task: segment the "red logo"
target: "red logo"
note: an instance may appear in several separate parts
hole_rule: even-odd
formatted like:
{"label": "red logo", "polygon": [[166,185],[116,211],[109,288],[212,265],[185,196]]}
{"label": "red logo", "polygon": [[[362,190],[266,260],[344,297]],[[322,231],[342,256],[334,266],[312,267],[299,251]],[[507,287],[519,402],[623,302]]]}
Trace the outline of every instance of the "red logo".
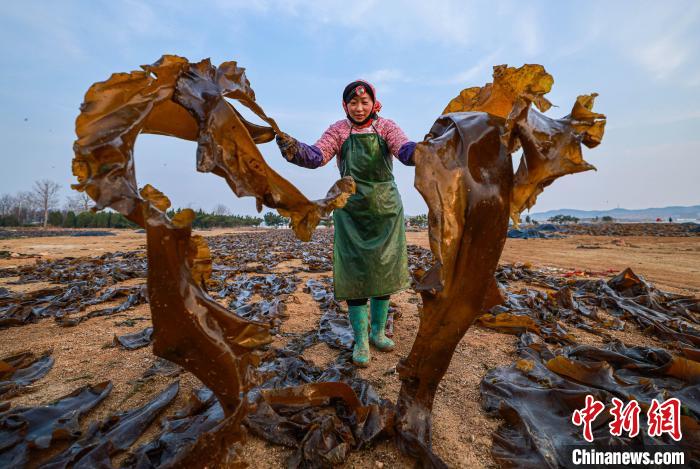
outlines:
{"label": "red logo", "polygon": [[[682,436],[680,420],[681,402],[676,398],[671,398],[661,403],[653,398],[647,413],[647,421],[648,427],[647,432],[650,437],[656,437],[667,433],[676,441],[681,440]],[[610,435],[621,436],[624,430],[632,438],[639,434],[639,416],[641,408],[637,400],[632,400],[625,406],[619,398],[612,398],[612,408],[608,409],[614,420],[609,424]],[[591,395],[587,395],[584,408],[575,410],[572,415],[572,423],[577,426],[583,425],[583,436],[586,441],[593,443],[592,424],[595,419],[605,408],[603,402],[597,400]]]}
{"label": "red logo", "polygon": [[586,395],[586,404],[584,408],[580,410],[575,410],[572,416],[572,422],[577,426],[583,425],[583,435],[585,440],[589,442],[593,442],[593,438],[591,424],[595,419],[603,410],[605,406],[602,402],[595,400],[592,395]]}
{"label": "red logo", "polygon": [[623,430],[627,432],[631,438],[635,437],[639,432],[639,414],[641,409],[637,401],[633,400],[623,407],[623,402],[617,398],[612,398],[613,407],[610,411],[614,418],[614,419],[609,425],[611,435],[617,436],[621,436]]}
{"label": "red logo", "polygon": [[652,399],[652,403],[647,413],[649,427],[648,431],[649,437],[660,436],[664,433],[668,433],[675,441],[679,441],[682,437],[680,422],[680,412],[681,404],[679,399],[675,398],[671,398],[660,404],[656,399]]}

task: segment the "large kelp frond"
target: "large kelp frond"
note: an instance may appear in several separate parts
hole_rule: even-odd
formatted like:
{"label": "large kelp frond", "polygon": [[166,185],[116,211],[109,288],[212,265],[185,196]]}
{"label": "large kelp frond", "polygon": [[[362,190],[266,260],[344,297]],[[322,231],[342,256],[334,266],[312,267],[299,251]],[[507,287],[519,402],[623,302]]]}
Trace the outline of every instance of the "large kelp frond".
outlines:
{"label": "large kelp frond", "polygon": [[522,146],[523,152],[515,177],[511,200],[510,217],[517,226],[522,210],[531,208],[535,203],[538,195],[555,180],[562,176],[596,168],[584,160],[581,151],[581,143],[590,148],[597,146],[602,140],[606,120],[604,115],[591,111],[596,94],[578,96],[570,114],[560,119],[553,119],[530,107],[533,103],[542,112],[548,111],[552,104],[543,96],[551,90],[553,79],[541,65],[528,65],[517,68],[502,65],[494,67],[493,82],[481,87],[467,88],[449,103],[443,113],[466,112],[483,112],[506,119],[504,137],[509,152]]}

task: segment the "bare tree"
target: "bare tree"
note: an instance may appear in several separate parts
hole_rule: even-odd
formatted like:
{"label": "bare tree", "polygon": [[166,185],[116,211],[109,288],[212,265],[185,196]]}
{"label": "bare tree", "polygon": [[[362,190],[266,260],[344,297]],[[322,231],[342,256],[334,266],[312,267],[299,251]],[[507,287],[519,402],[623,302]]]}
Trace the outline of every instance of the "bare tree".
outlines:
{"label": "bare tree", "polygon": [[218,215],[223,216],[230,215],[230,211],[227,207],[222,204],[219,204],[214,208],[213,213],[214,215]]}
{"label": "bare tree", "polygon": [[86,192],[79,192],[74,195],[67,197],[66,208],[67,210],[72,211],[78,213],[86,212],[90,210],[91,199],[92,200]]}
{"label": "bare tree", "polygon": [[58,193],[60,189],[60,185],[56,182],[44,179],[40,181],[35,181],[32,196],[34,201],[39,209],[43,211],[43,227],[46,228],[48,221],[48,212],[58,204]]}
{"label": "bare tree", "polygon": [[16,204],[14,209],[15,215],[18,221],[19,225],[23,225],[32,212],[36,206],[34,198],[32,193],[28,191],[20,191],[15,198],[16,200]]}
{"label": "bare tree", "polygon": [[6,216],[11,214],[17,203],[17,198],[9,194],[3,194],[0,198],[0,216]]}

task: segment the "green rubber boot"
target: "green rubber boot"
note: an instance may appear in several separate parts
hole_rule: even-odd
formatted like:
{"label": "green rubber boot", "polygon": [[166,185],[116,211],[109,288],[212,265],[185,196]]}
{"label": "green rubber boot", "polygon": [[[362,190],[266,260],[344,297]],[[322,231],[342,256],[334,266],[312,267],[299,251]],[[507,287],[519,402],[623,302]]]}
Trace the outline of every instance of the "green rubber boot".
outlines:
{"label": "green rubber boot", "polygon": [[366,304],[359,306],[348,306],[349,315],[349,319],[353,329],[354,335],[354,343],[352,359],[355,365],[361,367],[367,367],[370,359],[370,354],[368,338],[368,309]]}
{"label": "green rubber boot", "polygon": [[383,300],[371,298],[370,302],[371,316],[371,324],[370,341],[379,351],[390,351],[394,349],[395,343],[385,335],[385,330],[389,308],[390,299]]}

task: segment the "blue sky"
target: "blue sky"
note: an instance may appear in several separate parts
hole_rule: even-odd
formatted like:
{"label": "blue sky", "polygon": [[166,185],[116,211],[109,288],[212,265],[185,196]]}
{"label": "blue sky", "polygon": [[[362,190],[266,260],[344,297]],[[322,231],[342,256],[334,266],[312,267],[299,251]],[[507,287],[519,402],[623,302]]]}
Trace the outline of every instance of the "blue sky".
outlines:
{"label": "blue sky", "polygon": [[[50,178],[63,185],[62,196],[70,195],[73,125],[86,89],[94,82],[156,60],[164,53],[180,54],[194,61],[210,57],[215,64],[234,59],[245,68],[259,102],[286,132],[312,144],[329,124],[343,117],[339,102],[343,86],[359,76],[374,81],[384,107],[382,114],[396,121],[413,140],[421,140],[448,101],[464,88],[489,82],[493,64],[541,63],[556,79],[548,98],[557,106],[547,113],[557,118],[568,114],[577,94],[599,92],[595,110],[608,116],[606,135],[600,147],[583,153],[598,171],[561,178],[540,196],[534,212],[559,208],[600,209],[700,204],[700,1],[593,1],[585,2],[527,1],[279,1],[26,1],[0,5],[0,48],[2,52],[0,138],[3,143],[0,194],[28,190],[35,179]],[[237,213],[255,214],[254,199],[237,199],[219,177],[195,172],[195,143],[145,135],[137,141],[136,164],[139,184],[151,183],[170,197],[174,205],[210,209],[221,202]],[[322,197],[338,175],[334,162],[313,171],[284,162],[274,142],[259,147],[269,164],[313,198]],[[425,213],[425,205],[413,185],[413,171],[396,161],[395,172],[407,214]]]}

